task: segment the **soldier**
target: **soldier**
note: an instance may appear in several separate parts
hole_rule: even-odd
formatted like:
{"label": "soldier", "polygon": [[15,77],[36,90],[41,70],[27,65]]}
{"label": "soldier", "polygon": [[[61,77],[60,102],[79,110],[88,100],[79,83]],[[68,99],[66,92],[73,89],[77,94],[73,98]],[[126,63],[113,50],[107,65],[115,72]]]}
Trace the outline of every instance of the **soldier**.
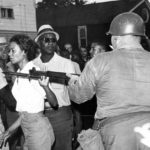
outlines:
{"label": "soldier", "polygon": [[99,130],[100,135],[101,133],[103,143],[105,150],[149,150],[149,147],[143,144],[144,142],[141,143],[142,137],[138,131],[136,127],[142,127],[146,124],[150,122],[150,57],[150,53],[143,48],[141,44],[141,38],[146,37],[145,32],[145,27],[144,23],[142,19],[138,14],[130,12],[122,13],[115,17],[111,23],[108,33],[111,37],[111,42],[114,50],[110,52],[101,54],[96,56],[87,64],[80,77],[76,77],[72,75],[67,75],[72,78],[69,83],[69,88],[71,99],[72,100],[77,103],[82,103],[92,98],[93,95],[96,94],[97,100],[97,109],[95,115],[95,120],[99,120],[99,123],[95,129]]}

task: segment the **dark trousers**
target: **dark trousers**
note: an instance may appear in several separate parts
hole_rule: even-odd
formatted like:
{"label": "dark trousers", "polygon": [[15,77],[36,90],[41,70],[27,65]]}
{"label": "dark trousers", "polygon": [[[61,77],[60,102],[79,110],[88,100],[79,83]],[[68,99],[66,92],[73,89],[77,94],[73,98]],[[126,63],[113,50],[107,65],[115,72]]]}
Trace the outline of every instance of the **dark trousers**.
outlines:
{"label": "dark trousers", "polygon": [[52,149],[55,150],[72,150],[72,144],[73,128],[73,118],[72,111],[70,106],[66,106],[62,107],[57,109],[59,110],[47,110],[45,111],[45,115],[47,116],[49,120],[52,125],[54,131],[55,137],[55,142]]}

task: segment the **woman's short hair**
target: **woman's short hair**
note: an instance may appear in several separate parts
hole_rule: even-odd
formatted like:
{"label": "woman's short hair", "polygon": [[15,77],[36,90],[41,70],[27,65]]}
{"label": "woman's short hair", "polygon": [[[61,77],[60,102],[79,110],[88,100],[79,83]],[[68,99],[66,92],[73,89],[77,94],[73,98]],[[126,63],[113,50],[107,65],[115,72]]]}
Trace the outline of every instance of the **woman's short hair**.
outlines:
{"label": "woman's short hair", "polygon": [[32,60],[37,56],[37,52],[39,48],[38,44],[34,42],[35,41],[31,39],[28,35],[22,34],[17,34],[13,36],[9,41],[10,42],[14,42],[19,46],[21,50],[25,52],[27,56],[27,58],[30,62]]}

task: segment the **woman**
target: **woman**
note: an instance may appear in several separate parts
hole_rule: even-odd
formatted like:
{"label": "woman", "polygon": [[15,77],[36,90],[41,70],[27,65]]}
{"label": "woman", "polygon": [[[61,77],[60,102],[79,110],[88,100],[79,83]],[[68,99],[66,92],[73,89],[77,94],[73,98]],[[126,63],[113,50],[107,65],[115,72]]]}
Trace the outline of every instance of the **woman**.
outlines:
{"label": "woman", "polygon": [[[12,89],[12,93],[15,98],[17,102],[16,109],[19,113],[19,117],[15,123],[9,127],[9,129],[3,134],[1,139],[5,139],[9,137],[14,131],[15,129],[21,125],[21,127],[23,131],[25,137],[24,150],[50,150],[52,145],[54,141],[54,136],[52,127],[48,120],[43,114],[44,106],[44,101],[46,97],[49,103],[50,103],[51,107],[57,107],[58,103],[56,97],[49,87],[49,78],[47,77],[41,77],[41,79],[37,80],[18,77],[17,77],[13,85]],[[38,67],[34,65],[32,61],[35,57],[36,55],[36,51],[34,41],[32,40],[27,36],[22,34],[17,34],[19,35],[14,35],[10,40],[9,48],[10,50],[9,54],[10,60],[12,63],[18,65],[19,69],[18,68],[17,72],[24,73],[29,73],[29,70],[33,68],[39,69]]]}

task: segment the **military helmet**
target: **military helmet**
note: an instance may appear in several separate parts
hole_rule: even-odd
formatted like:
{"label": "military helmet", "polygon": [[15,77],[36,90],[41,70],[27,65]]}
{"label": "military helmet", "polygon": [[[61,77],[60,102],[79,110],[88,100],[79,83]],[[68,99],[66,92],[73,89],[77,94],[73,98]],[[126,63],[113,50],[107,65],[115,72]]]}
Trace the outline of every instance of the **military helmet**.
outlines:
{"label": "military helmet", "polygon": [[109,34],[112,35],[120,36],[127,35],[133,35],[142,36],[146,36],[145,33],[145,25],[143,20],[138,14],[131,12],[126,12],[121,14],[120,14],[115,17],[112,21],[110,25],[110,28],[108,32],[107,31],[108,36]]}

